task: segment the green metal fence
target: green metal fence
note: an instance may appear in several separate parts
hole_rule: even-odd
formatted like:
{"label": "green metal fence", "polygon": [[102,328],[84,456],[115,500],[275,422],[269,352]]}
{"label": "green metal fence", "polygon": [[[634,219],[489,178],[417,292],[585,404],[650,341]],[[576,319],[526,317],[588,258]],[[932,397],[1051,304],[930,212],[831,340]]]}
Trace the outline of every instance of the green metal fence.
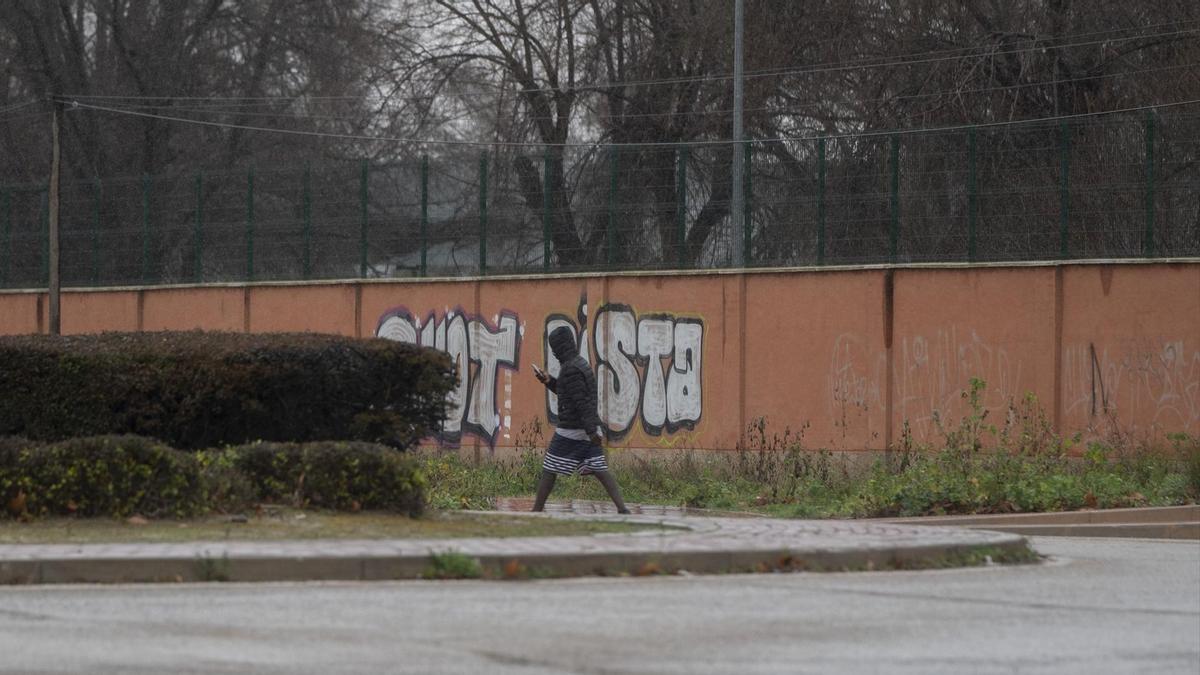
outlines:
{"label": "green metal fence", "polygon": [[[498,147],[485,152],[456,149],[387,161],[312,161],[295,165],[192,168],[150,176],[103,176],[90,181],[62,183],[63,283],[74,286],[558,272],[731,267],[735,237],[743,239],[747,267],[925,262],[1200,256],[1200,114],[1145,115],[976,128],[937,132],[869,134],[783,141],[751,141],[738,148],[725,144],[576,147]],[[46,285],[48,252],[46,185],[0,185],[0,286],[39,287]],[[735,156],[746,165],[743,231],[731,232],[729,176]]]}

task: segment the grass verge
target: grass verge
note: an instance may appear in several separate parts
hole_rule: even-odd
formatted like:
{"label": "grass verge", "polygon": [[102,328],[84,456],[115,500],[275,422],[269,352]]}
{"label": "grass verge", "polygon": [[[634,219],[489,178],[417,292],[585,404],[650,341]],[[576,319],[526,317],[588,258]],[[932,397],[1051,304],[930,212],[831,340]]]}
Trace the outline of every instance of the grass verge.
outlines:
{"label": "grass verge", "polygon": [[484,537],[569,536],[632,532],[653,527],[612,522],[572,521],[486,514],[435,513],[416,519],[385,513],[344,513],[281,508],[265,511],[238,523],[229,517],[212,517],[183,520],[102,519],[50,518],[25,523],[0,520],[0,544],[39,544],[138,543],[240,540],[255,541],[328,539],[438,539]]}
{"label": "grass verge", "polygon": [[[805,447],[801,434],[769,432],[766,420],[759,419],[748,428],[747,443],[731,453],[699,455],[682,451],[656,460],[616,451],[608,458],[627,502],[735,511],[752,511],[780,517],[829,518],[1037,512],[1188,504],[1200,499],[1200,437],[1172,434],[1166,446],[1152,447],[1121,436],[1082,444],[1079,438],[1058,438],[1033,394],[1011,404],[1001,425],[991,425],[981,403],[985,383],[974,379],[963,397],[969,413],[953,427],[936,419],[940,439],[930,444],[917,443],[905,429],[899,447],[868,464],[824,450]],[[452,453],[428,452],[420,457],[433,508],[491,509],[495,497],[523,497],[535,491],[545,439],[536,425],[521,434],[522,455],[514,461],[473,464]],[[598,482],[592,478],[572,477],[558,480],[552,499],[608,499]]]}

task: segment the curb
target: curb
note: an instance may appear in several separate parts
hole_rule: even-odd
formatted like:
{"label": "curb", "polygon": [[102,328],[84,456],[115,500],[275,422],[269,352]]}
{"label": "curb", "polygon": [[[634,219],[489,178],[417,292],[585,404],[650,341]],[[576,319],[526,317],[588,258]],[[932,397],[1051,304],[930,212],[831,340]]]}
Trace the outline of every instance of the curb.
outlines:
{"label": "curb", "polygon": [[998,514],[879,519],[874,521],[914,525],[949,526],[1007,532],[1026,536],[1105,537],[1200,540],[1200,504],[1169,507],[1154,507],[1018,514]]}
{"label": "curb", "polygon": [[0,545],[0,584],[117,583],[228,581],[245,582],[296,581],[378,581],[422,578],[436,555],[454,552],[473,558],[486,578],[511,579],[589,576],[640,576],[677,573],[714,574],[745,572],[912,569],[980,564],[985,556],[1023,560],[1034,557],[1024,536],[990,531],[883,524],[696,518],[667,521],[652,518],[591,516],[587,519],[667,525],[684,531],[645,534],[495,539],[272,542],[59,546]]}
{"label": "curb", "polygon": [[[1058,525],[1049,524],[1043,525],[986,525],[987,529],[1029,536],[1084,537],[1103,537],[1193,540],[1200,541],[1200,521],[1179,523],[1129,523]],[[986,527],[981,525],[968,527]]]}
{"label": "curb", "polygon": [[1027,513],[908,517],[877,519],[882,522],[891,522],[913,524],[959,525],[1008,524],[1046,524],[1069,525],[1092,524],[1126,524],[1200,522],[1200,504],[1168,507],[1151,507]]}

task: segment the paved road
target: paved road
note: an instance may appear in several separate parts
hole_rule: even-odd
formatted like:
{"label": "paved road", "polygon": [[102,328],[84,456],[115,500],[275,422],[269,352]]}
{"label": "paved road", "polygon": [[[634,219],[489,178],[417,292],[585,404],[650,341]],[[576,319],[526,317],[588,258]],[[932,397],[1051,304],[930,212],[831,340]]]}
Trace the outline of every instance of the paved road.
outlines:
{"label": "paved road", "polygon": [[1037,538],[1034,548],[1057,559],[1043,566],[942,571],[565,580],[534,582],[441,582],[15,587],[0,589],[0,672],[194,673],[469,672],[504,673],[1188,673],[1200,673],[1200,545],[1195,542]]}

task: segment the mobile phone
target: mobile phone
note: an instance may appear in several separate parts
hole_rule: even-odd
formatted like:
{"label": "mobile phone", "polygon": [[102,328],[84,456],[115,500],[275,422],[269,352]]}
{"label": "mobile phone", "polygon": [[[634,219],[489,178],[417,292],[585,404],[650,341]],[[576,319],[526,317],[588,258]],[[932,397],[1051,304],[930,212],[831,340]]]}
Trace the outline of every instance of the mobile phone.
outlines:
{"label": "mobile phone", "polygon": [[535,372],[536,373],[540,376],[545,375],[545,371],[541,369],[538,365],[534,363],[535,364],[531,364]]}

